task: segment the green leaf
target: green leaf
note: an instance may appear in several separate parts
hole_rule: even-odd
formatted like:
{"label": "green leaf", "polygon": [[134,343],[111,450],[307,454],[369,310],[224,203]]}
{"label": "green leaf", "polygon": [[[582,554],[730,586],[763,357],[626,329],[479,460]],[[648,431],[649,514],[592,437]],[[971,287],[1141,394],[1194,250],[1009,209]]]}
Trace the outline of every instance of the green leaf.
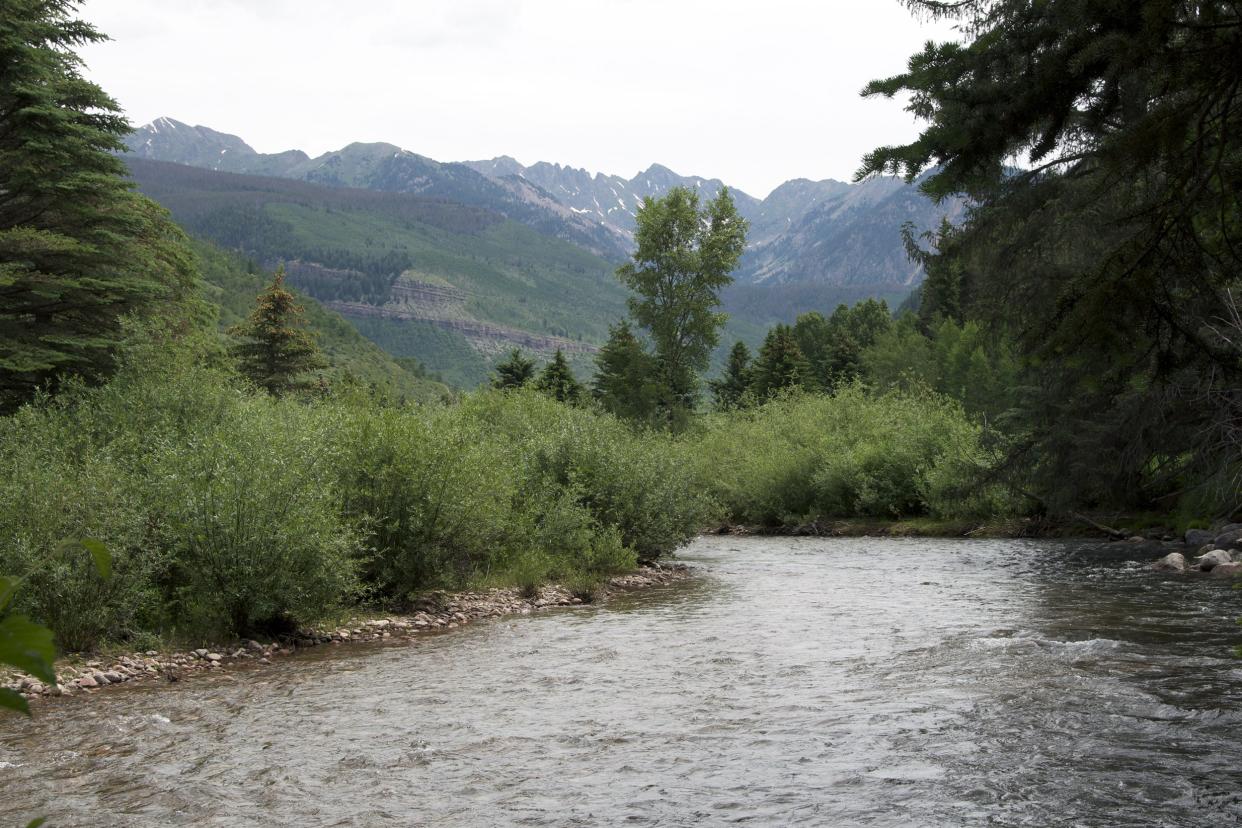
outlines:
{"label": "green leaf", "polygon": [[33,820],[27,824],[26,828],[40,828],[46,821],[46,817],[41,817]]}
{"label": "green leaf", "polygon": [[93,558],[97,571],[101,578],[107,579],[111,577],[112,557],[105,544],[96,539],[88,538],[65,540],[60,545],[60,550],[71,550],[79,547],[86,550]]}
{"label": "green leaf", "polygon": [[30,712],[27,700],[21,694],[14,690],[7,688],[0,688],[0,709],[7,709],[16,711],[29,716]]}
{"label": "green leaf", "polygon": [[20,615],[12,615],[0,621],[0,663],[12,666],[50,684],[55,684],[55,673],[52,665],[55,657],[52,631]]}
{"label": "green leaf", "polygon": [[7,578],[0,575],[0,612],[2,612],[11,602],[18,586],[21,580]]}
{"label": "green leaf", "polygon": [[112,564],[112,557],[106,546],[99,540],[88,538],[80,539],[80,544],[90,553],[94,560],[96,568],[101,578],[106,579],[111,578]]}

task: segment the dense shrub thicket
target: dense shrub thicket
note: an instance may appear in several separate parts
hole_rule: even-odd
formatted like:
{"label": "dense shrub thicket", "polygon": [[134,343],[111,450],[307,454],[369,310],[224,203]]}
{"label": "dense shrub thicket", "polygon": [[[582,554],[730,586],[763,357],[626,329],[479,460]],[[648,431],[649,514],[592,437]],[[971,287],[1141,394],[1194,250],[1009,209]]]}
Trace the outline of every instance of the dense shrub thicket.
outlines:
{"label": "dense shrub thicket", "polygon": [[[384,407],[367,396],[343,394],[314,402],[254,393],[220,370],[194,365],[189,357],[138,356],[107,385],[39,401],[0,421],[0,571],[24,578],[20,608],[55,629],[61,647],[81,650],[106,639],[203,638],[320,619],[361,599],[398,606],[421,590],[478,583],[536,584],[546,579],[595,580],[677,547],[711,517],[710,508],[670,438],[633,431],[609,416],[563,405],[533,392],[482,392],[455,406]],[[95,577],[80,552],[61,548],[65,538],[100,538],[114,553],[114,575],[107,582]]]}
{"label": "dense shrub thicket", "polygon": [[[917,386],[876,395],[856,383],[830,395],[787,392],[758,407],[704,416],[678,437],[636,427],[594,408],[567,405],[535,390],[480,391],[452,404],[391,406],[350,385],[323,397],[273,397],[248,387],[218,358],[203,364],[201,343],[157,344],[142,337],[119,374],[106,386],[72,388],[0,420],[0,571],[24,578],[20,609],[53,628],[63,649],[87,649],[107,640],[144,644],[155,639],[206,639],[323,620],[358,603],[400,608],[428,589],[510,583],[532,589],[549,579],[587,587],[608,575],[671,552],[702,528],[722,519],[754,525],[787,526],[815,517],[995,516],[1011,507],[998,489],[961,487],[989,463],[981,427],[953,400]],[[85,536],[102,540],[114,554],[114,576],[98,579],[88,558],[64,542]]]}
{"label": "dense shrub thicket", "polygon": [[761,526],[790,526],[815,517],[860,517],[893,518],[919,516],[946,518],[994,516],[1010,509],[1002,490],[977,483],[989,460],[981,427],[967,417],[959,403],[924,388],[874,395],[855,384],[831,396],[796,393],[782,395],[760,407],[707,417],[693,439],[698,445],[693,453],[700,477],[732,521]]}

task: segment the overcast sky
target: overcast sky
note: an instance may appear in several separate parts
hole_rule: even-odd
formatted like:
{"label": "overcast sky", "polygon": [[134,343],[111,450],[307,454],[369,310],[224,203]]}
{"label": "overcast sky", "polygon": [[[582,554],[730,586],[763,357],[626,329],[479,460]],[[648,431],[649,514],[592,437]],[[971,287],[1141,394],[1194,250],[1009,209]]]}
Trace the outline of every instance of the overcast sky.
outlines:
{"label": "overcast sky", "polygon": [[239,135],[262,153],[298,148],[315,155],[354,141],[386,141],[442,161],[514,156],[525,165],[544,160],[630,177],[656,161],[686,175],[716,177],[759,197],[790,177],[849,179],[867,149],[912,138],[917,126],[899,102],[858,97],[866,80],[898,72],[926,39],[949,37],[948,28],[917,21],[895,0],[383,0],[87,0],[80,13],[114,40],[83,50],[89,75],[119,100],[136,126],[162,115]]}

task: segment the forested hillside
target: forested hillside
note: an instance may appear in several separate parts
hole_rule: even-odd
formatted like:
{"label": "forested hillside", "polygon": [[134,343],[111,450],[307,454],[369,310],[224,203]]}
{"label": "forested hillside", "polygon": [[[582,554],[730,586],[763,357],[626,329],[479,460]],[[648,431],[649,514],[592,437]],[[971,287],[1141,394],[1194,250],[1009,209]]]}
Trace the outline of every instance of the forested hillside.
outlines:
{"label": "forested hillside", "polygon": [[[161,117],[135,131],[128,140],[129,157],[179,163],[214,170],[286,177],[336,186],[419,194],[485,208],[551,236],[574,242],[617,264],[631,251],[637,213],[645,198],[660,198],[676,187],[687,187],[709,200],[728,184],[717,178],[683,175],[657,163],[629,178],[544,162],[525,166],[509,156],[457,164],[440,163],[388,144],[354,144],[313,159],[298,151],[258,154],[239,137]],[[792,322],[798,313],[812,310],[829,311],[838,304],[879,297],[899,302],[922,279],[922,266],[906,257],[901,228],[909,222],[917,233],[937,228],[942,219],[959,220],[963,203],[955,198],[937,205],[911,184],[894,177],[881,177],[853,184],[839,181],[797,179],[786,182],[761,199],[730,187],[739,214],[749,222],[748,250],[737,271],[737,286],[725,295],[725,306],[737,323],[735,333],[757,343],[760,329],[775,322]]]}
{"label": "forested hillside", "polygon": [[613,277],[613,266],[581,248],[546,236],[485,209],[404,194],[325,186],[283,179],[214,172],[181,165],[129,159],[131,173],[143,192],[163,204],[188,231],[248,257],[268,269],[284,261],[292,284],[351,321],[361,332],[397,357],[415,357],[456,385],[470,387],[482,381],[495,356],[515,346],[548,355],[559,347],[583,365],[623,306],[623,290]]}
{"label": "forested hillside", "polygon": [[[325,308],[313,298],[304,295],[302,302],[309,328],[330,366],[322,373],[332,384],[355,384],[395,398],[423,402],[439,401],[451,397],[451,390],[416,359],[394,357],[358,332],[354,325],[337,313]],[[223,250],[208,242],[197,241],[192,243],[202,274],[204,298],[217,308],[221,330],[226,331],[241,323],[253,309],[256,296],[270,280],[270,275],[259,269],[254,260]]]}

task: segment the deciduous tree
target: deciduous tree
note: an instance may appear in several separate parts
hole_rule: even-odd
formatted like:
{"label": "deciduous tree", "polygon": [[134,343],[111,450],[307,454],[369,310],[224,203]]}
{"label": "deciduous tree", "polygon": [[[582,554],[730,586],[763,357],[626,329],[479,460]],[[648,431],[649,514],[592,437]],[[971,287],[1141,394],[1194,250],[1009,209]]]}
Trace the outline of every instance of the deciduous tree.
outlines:
{"label": "deciduous tree", "polygon": [[696,404],[699,373],[707,367],[710,354],[716,344],[726,316],[718,310],[721,291],[728,283],[744,248],[747,223],[737,212],[727,188],[701,208],[697,193],[678,186],[659,199],[647,198],[639,209],[635,236],[636,248],[631,261],[617,271],[622,282],[635,292],[628,302],[632,318],[651,334],[661,386],[661,405],[667,422],[676,426]]}

